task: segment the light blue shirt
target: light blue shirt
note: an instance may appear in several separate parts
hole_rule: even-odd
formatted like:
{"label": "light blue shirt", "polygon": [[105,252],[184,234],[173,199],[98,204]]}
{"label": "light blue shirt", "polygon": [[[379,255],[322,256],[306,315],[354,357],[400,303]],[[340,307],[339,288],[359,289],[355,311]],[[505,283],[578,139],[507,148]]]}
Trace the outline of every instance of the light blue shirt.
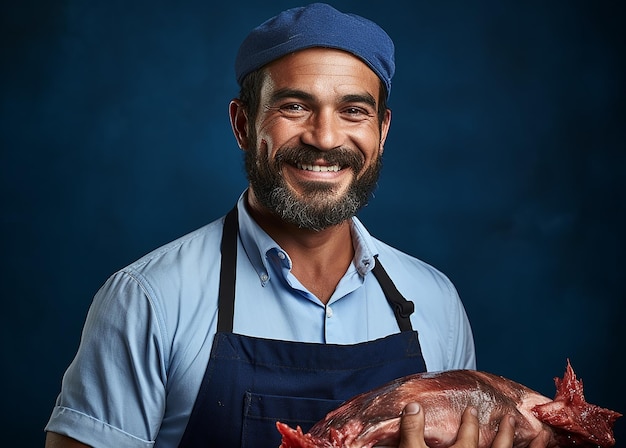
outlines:
{"label": "light blue shirt", "polygon": [[[77,354],[63,378],[62,389],[45,430],[67,435],[94,447],[176,447],[184,431],[206,367],[217,324],[217,304],[223,218],[154,251],[111,276],[97,293],[88,314]],[[356,217],[351,221],[355,257],[326,306],[308,291],[291,272],[291,258],[255,222],[246,211],[243,194],[238,202],[239,226],[234,332],[257,337],[317,343],[351,344],[377,339],[399,331],[393,312],[371,270],[377,255],[402,295],[416,305],[410,321],[418,334],[427,369],[433,371],[475,367],[474,342],[466,314],[452,283],[436,269],[373,238]]]}

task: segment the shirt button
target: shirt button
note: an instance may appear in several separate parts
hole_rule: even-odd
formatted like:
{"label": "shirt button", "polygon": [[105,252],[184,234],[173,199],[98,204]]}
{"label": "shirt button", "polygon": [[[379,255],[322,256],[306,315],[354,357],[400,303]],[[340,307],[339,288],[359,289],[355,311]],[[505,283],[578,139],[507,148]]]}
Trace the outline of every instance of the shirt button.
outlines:
{"label": "shirt button", "polygon": [[260,278],[262,282],[267,282],[269,278],[269,277],[266,273],[262,273],[264,274],[261,274]]}
{"label": "shirt button", "polygon": [[284,260],[286,257],[284,253],[285,252],[278,252],[278,254],[277,255],[279,259]]}
{"label": "shirt button", "polygon": [[327,306],[326,309],[326,316],[327,318],[331,318],[333,315],[333,311],[331,307]]}

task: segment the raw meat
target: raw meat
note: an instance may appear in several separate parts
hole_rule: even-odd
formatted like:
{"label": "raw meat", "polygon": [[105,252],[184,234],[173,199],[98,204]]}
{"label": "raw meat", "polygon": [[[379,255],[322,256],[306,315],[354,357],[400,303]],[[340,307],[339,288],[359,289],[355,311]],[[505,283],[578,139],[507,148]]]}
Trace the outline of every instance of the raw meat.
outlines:
{"label": "raw meat", "polygon": [[474,370],[457,370],[435,373],[423,373],[404,377],[350,399],[313,426],[309,432],[304,435],[300,427],[294,429],[278,421],[277,428],[283,437],[280,448],[370,448],[376,446],[397,446],[399,442],[399,423],[402,410],[410,402],[419,402],[425,413],[425,441],[429,447],[446,448],[454,443],[463,411],[469,404],[478,410],[480,429],[480,447],[490,447],[500,421],[504,416],[513,415],[516,421],[515,448],[526,447],[544,427],[551,431],[550,447],[605,448],[615,445],[612,426],[622,414],[585,402],[582,381],[577,379],[569,361],[563,379],[555,378],[557,392],[554,401],[520,384],[500,376]]}

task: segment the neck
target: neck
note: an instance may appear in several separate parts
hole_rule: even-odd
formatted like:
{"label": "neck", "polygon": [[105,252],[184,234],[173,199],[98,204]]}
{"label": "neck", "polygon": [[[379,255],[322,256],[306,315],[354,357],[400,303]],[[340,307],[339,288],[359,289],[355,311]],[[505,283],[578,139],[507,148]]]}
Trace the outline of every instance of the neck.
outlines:
{"label": "neck", "polygon": [[293,263],[292,272],[304,286],[324,303],[328,302],[338,283],[345,273],[354,257],[354,251],[351,235],[351,226],[349,220],[319,231],[301,228],[293,224],[284,221],[274,213],[259,204],[251,190],[249,190],[247,204],[250,214],[263,230],[287,252]]}

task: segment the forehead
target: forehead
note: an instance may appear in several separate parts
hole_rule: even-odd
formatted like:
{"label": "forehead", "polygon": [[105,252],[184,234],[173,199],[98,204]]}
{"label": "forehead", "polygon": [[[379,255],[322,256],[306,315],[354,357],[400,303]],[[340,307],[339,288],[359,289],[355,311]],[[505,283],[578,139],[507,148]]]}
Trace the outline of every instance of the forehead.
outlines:
{"label": "forehead", "polygon": [[369,94],[378,102],[381,82],[377,75],[362,61],[357,57],[345,51],[325,48],[311,48],[292,53],[272,62],[266,66],[266,74],[263,91],[268,92],[284,89],[295,89],[305,91],[312,94],[325,96],[330,95]]}

